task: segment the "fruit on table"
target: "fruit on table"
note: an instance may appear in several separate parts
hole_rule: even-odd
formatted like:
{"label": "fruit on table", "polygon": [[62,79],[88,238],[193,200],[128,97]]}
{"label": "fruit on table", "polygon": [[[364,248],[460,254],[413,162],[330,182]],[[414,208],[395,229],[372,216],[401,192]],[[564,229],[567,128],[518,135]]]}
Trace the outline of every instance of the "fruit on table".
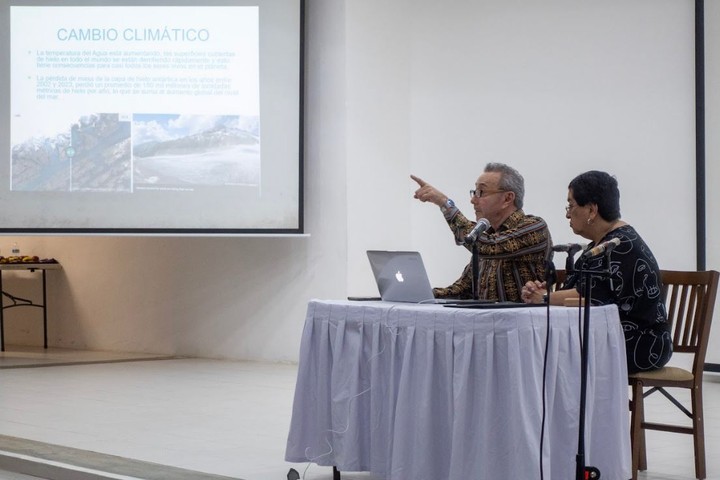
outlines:
{"label": "fruit on table", "polygon": [[0,256],[0,263],[36,263],[40,262],[39,256],[14,256],[4,257]]}

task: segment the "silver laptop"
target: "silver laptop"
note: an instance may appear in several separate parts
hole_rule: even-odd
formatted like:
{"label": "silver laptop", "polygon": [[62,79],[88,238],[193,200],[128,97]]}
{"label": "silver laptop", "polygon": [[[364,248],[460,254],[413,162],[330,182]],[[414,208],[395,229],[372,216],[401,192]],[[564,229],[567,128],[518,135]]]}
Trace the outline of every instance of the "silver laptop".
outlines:
{"label": "silver laptop", "polygon": [[[433,304],[441,304],[445,306],[471,308],[509,308],[545,306],[545,303],[527,304],[520,302],[505,301],[501,302],[484,299],[471,299],[435,298],[420,253],[413,251],[390,251],[368,250],[367,253],[382,301]],[[349,299],[362,300],[368,300],[371,298],[359,297],[349,297]]]}
{"label": "silver laptop", "polygon": [[368,250],[367,253],[382,301],[419,303],[421,302],[434,303],[434,298],[429,279],[419,252],[407,251],[390,251]]}
{"label": "silver laptop", "polygon": [[488,300],[458,299],[446,298],[434,299],[432,288],[420,253],[415,251],[390,251],[368,250],[367,253],[382,301],[453,305],[464,304],[476,305],[481,304],[493,304],[496,303]]}

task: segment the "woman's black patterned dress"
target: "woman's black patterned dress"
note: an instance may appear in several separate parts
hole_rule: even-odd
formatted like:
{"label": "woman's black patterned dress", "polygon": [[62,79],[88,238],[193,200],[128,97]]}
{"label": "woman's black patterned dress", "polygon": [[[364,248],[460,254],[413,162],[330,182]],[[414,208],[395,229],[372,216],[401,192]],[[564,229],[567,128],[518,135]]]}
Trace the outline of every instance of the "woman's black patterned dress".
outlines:
{"label": "woman's black patterned dress", "polygon": [[[670,334],[666,311],[661,294],[661,281],[659,267],[650,249],[633,227],[627,224],[608,233],[600,242],[604,242],[616,237],[622,242],[609,253],[610,269],[609,278],[591,277],[591,305],[601,305],[613,303],[617,304],[626,342],[627,365],[629,373],[641,371],[655,370],[665,365],[672,355],[672,340]],[[578,259],[575,265],[575,272],[569,273],[565,288],[574,288],[584,297],[585,275],[580,275],[580,271],[600,271],[606,269],[608,260],[604,254],[595,257]],[[592,242],[588,248],[595,246]]]}

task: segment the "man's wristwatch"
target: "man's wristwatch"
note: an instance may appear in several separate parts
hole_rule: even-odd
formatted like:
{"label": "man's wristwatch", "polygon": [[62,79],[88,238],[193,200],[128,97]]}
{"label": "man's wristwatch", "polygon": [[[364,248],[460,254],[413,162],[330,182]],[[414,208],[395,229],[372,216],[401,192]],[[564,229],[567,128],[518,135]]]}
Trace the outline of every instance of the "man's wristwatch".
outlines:
{"label": "man's wristwatch", "polygon": [[455,204],[452,199],[448,198],[445,204],[441,205],[440,208],[442,213],[445,213],[455,207]]}

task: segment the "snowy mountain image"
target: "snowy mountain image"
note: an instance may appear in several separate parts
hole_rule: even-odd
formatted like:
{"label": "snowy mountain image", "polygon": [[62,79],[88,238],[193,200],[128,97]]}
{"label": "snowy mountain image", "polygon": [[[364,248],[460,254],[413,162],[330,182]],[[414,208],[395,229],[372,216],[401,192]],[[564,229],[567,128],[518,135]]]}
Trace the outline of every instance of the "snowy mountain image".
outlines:
{"label": "snowy mountain image", "polygon": [[258,117],[193,115],[137,114],[133,116],[133,180],[136,188],[163,188],[205,186],[257,186],[260,182],[260,137]]}
{"label": "snowy mountain image", "polygon": [[52,137],[34,137],[12,147],[11,156],[12,173],[11,178],[11,189],[15,191],[70,191],[71,165],[70,160],[66,154],[67,149],[70,145],[70,136],[69,131]]}
{"label": "snowy mountain image", "polygon": [[131,190],[130,161],[130,121],[119,121],[119,115],[115,113],[96,113],[79,118],[77,122],[68,124],[68,130],[51,137],[34,137],[12,147],[12,191],[127,191]]}

